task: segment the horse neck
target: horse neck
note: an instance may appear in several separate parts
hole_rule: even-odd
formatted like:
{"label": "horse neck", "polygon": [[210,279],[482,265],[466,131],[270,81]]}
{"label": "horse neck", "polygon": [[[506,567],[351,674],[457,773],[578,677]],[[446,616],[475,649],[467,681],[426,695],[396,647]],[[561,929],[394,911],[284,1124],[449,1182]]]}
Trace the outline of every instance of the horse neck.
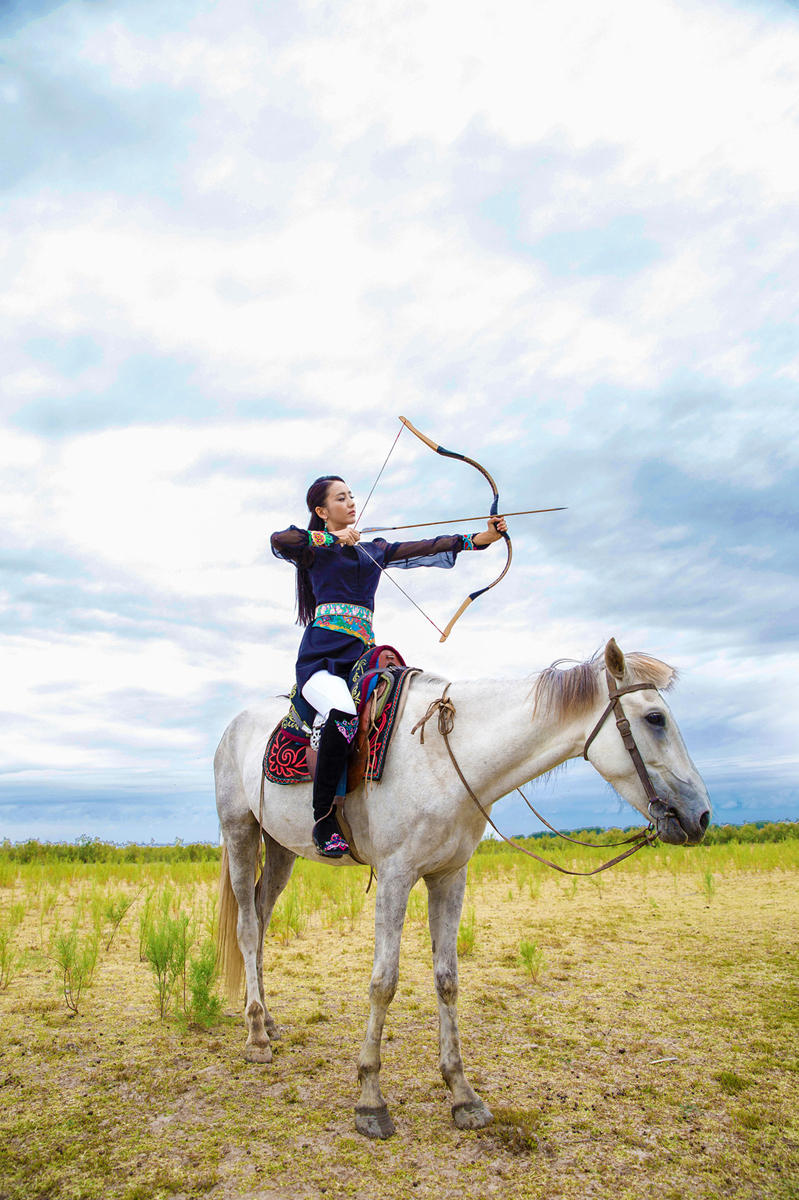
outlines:
{"label": "horse neck", "polygon": [[518,786],[545,773],[582,752],[585,737],[584,720],[570,719],[545,711],[533,712],[533,679],[521,680],[479,680],[453,683],[448,691],[457,711],[450,743],[465,776],[475,791],[479,788],[486,803],[492,803]]}

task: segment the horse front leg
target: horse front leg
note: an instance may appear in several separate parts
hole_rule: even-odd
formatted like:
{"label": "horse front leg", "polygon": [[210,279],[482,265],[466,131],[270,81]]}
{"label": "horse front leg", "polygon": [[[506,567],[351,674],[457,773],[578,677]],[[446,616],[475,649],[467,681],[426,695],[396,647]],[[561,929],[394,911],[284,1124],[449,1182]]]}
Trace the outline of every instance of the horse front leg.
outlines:
{"label": "horse front leg", "polygon": [[458,977],[457,938],[467,875],[467,866],[449,874],[425,879],[428,889],[428,912],[434,964],[434,974],[439,1013],[440,1069],[452,1096],[452,1116],[457,1127],[463,1129],[483,1128],[492,1121],[492,1113],[471,1087],[465,1075],[462,1061],[457,1016]]}
{"label": "horse front leg", "polygon": [[390,866],[383,866],[380,871],[376,901],[374,962],[370,985],[370,1016],[358,1063],[358,1076],[361,1090],[356,1108],[356,1129],[370,1138],[388,1138],[396,1131],[380,1088],[379,1077],[381,1065],[380,1047],[387,1010],[395,994],[398,980],[401,937],[409,893],[415,880],[407,871],[391,871]]}

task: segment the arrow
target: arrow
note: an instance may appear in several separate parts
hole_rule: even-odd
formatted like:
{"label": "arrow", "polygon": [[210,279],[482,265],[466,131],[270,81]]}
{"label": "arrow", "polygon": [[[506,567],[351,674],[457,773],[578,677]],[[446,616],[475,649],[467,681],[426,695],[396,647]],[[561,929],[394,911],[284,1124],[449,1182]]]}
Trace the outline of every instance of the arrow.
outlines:
{"label": "arrow", "polygon": [[[488,520],[488,516],[479,515],[474,516],[417,523],[398,526],[380,527],[366,527],[360,531],[365,534],[386,531],[392,531],[424,527],[435,525],[443,525]],[[566,510],[567,506],[556,507],[497,514],[504,517],[510,517]]]}

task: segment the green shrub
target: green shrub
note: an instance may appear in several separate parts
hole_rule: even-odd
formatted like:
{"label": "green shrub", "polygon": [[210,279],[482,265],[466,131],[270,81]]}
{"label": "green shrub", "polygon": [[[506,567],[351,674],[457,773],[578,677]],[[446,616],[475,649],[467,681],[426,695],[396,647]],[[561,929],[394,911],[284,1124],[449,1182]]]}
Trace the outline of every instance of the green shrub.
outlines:
{"label": "green shrub", "polygon": [[195,939],[195,927],[188,915],[180,911],[174,917],[170,910],[173,894],[170,888],[165,888],[160,897],[158,909],[154,914],[148,904],[148,916],[141,928],[143,943],[144,957],[149,963],[155,977],[157,1000],[161,1019],[165,1018],[177,984],[180,984],[180,997],[184,1014],[188,1008],[187,986],[188,954]]}
{"label": "green shrub", "polygon": [[60,932],[57,927],[53,932],[51,945],[54,958],[61,970],[64,1000],[68,1009],[77,1015],[79,1010],[80,997],[84,989],[91,986],[98,955],[99,940],[94,929],[81,936],[76,919],[68,932]]}
{"label": "green shrub", "polygon": [[208,1028],[218,1019],[222,1005],[214,990],[218,974],[215,942],[209,937],[201,945],[196,955],[191,958],[188,967],[188,1003],[184,1012],[188,1021],[203,1028]]}

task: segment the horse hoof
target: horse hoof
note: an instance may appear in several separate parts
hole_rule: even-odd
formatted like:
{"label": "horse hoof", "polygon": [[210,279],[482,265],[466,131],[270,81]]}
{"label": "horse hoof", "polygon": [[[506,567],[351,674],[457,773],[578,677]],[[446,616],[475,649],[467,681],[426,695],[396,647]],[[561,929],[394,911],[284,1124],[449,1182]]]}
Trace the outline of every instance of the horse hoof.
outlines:
{"label": "horse hoof", "polygon": [[265,1045],[258,1045],[248,1042],[245,1046],[244,1056],[246,1061],[261,1064],[267,1064],[271,1062],[273,1057],[271,1047],[268,1043]]}
{"label": "horse hoof", "polygon": [[493,1119],[493,1115],[490,1110],[480,1099],[452,1105],[452,1114],[455,1125],[461,1130],[485,1128]]}
{"label": "horse hoof", "polygon": [[376,1107],[356,1107],[356,1128],[358,1132],[367,1137],[375,1139],[386,1139],[395,1134],[395,1127],[386,1105]]}

